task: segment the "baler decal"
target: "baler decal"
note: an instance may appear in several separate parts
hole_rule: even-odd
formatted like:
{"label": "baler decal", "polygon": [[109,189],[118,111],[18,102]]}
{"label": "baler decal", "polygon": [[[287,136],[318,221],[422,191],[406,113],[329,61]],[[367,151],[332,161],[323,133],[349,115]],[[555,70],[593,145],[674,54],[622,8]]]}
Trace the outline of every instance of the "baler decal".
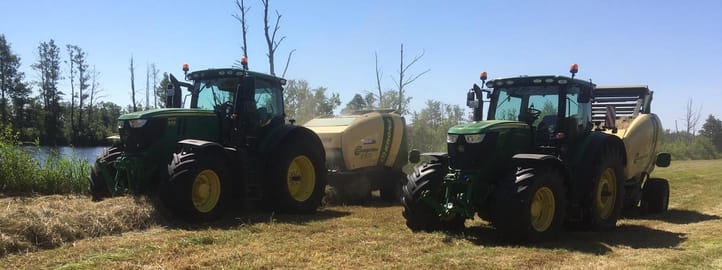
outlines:
{"label": "baler decal", "polygon": [[384,126],[384,131],[382,140],[381,151],[379,158],[378,164],[383,165],[385,164],[389,155],[392,144],[393,137],[394,133],[394,126],[393,119],[389,116],[383,114],[382,119]]}

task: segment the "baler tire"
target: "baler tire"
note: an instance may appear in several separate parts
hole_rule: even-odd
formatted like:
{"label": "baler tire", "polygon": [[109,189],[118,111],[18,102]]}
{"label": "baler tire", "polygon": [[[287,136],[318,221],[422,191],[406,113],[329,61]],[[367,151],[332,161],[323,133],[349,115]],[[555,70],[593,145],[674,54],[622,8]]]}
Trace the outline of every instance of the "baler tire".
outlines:
{"label": "baler tire", "polygon": [[109,175],[115,175],[116,171],[115,164],[122,153],[122,151],[114,146],[106,149],[100,154],[98,156],[96,162],[91,167],[91,173],[89,177],[89,191],[91,195],[92,201],[99,201],[112,195],[109,190],[106,180],[100,172],[98,168],[98,162],[102,162],[107,163],[110,170]]}
{"label": "baler tire", "polygon": [[192,223],[208,222],[220,218],[227,208],[231,188],[228,177],[226,161],[220,153],[206,152],[202,153],[182,152],[173,154],[173,158],[168,166],[169,177],[167,181],[162,181],[159,188],[163,189],[160,193],[165,193],[161,198],[165,206],[177,216],[186,221]]}
{"label": "baler tire", "polygon": [[325,194],[326,180],[327,175],[322,147],[314,143],[308,137],[304,137],[305,141],[294,138],[286,138],[286,142],[279,144],[276,153],[270,158],[267,171],[269,176],[266,188],[265,202],[275,210],[288,213],[301,214],[309,214],[314,212],[318,209]]}
{"label": "baler tire", "polygon": [[666,179],[656,178],[649,178],[645,183],[643,190],[641,204],[642,209],[646,210],[646,214],[656,214],[661,213],[667,211],[668,207],[669,197],[669,183]]}
{"label": "baler tire", "polygon": [[566,204],[564,181],[563,177],[557,169],[550,167],[519,167],[513,180],[513,184],[501,186],[499,192],[493,196],[494,204],[494,219],[492,223],[503,234],[505,238],[512,241],[537,242],[553,239],[561,230],[565,218]]}
{"label": "baler tire", "polygon": [[624,175],[622,159],[622,154],[615,148],[605,149],[594,164],[597,164],[595,168],[591,183],[591,187],[588,191],[586,198],[583,202],[583,208],[585,212],[583,216],[583,224],[584,228],[596,231],[609,231],[615,229],[623,207],[624,199]]}
{"label": "baler tire", "polygon": [[446,172],[446,170],[441,163],[429,162],[416,167],[414,172],[408,176],[408,181],[402,188],[401,202],[404,208],[402,214],[406,220],[406,224],[408,228],[415,232],[419,231],[454,230],[459,230],[464,228],[465,218],[457,215],[448,220],[441,220],[433,208],[424,200],[424,196],[434,196],[429,193],[439,192],[440,183]]}
{"label": "baler tire", "polygon": [[380,197],[383,201],[391,203],[397,203],[400,201],[402,194],[401,190],[403,185],[400,178],[402,178],[401,173],[393,172],[388,172],[384,178],[380,190]]}

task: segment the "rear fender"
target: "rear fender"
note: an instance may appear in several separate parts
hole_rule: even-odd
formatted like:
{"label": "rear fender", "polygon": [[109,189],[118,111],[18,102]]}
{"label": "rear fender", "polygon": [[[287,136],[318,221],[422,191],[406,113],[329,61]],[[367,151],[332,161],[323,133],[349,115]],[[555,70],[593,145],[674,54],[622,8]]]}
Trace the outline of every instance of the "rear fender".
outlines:
{"label": "rear fender", "polygon": [[306,141],[300,138],[307,138],[315,144],[317,149],[320,149],[322,155],[321,156],[324,160],[324,165],[326,155],[325,150],[321,141],[317,134],[307,128],[302,126],[286,124],[270,131],[259,144],[257,150],[261,157],[261,160],[266,160],[275,152],[274,150],[287,140],[292,139],[302,141]]}
{"label": "rear fender", "polygon": [[211,151],[215,151],[222,154],[228,159],[232,158],[234,153],[237,152],[235,148],[226,147],[216,142],[202,140],[192,139],[185,139],[178,142],[178,149],[182,151],[195,152]]}
{"label": "rear fender", "polygon": [[522,165],[538,167],[550,167],[556,169],[564,178],[563,182],[565,186],[569,186],[569,174],[569,169],[562,160],[555,156],[542,154],[517,154],[512,157],[512,162],[517,166]]}
{"label": "rear fender", "polygon": [[576,153],[572,155],[574,167],[572,171],[572,178],[576,180],[573,186],[574,193],[572,200],[579,203],[582,197],[590,188],[591,183],[594,176],[594,169],[599,157],[606,149],[613,148],[618,150],[622,159],[622,165],[625,169],[627,163],[626,150],[623,142],[619,137],[600,132],[592,132],[577,149]]}

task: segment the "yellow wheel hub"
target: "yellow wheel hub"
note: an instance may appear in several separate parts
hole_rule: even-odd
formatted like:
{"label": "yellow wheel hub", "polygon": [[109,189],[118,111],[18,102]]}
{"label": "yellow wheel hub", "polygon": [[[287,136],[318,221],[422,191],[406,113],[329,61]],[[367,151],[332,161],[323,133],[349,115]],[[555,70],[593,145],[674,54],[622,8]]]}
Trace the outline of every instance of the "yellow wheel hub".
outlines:
{"label": "yellow wheel hub", "polygon": [[549,229],[553,221],[555,214],[555,201],[554,194],[550,188],[546,187],[542,187],[536,191],[532,199],[530,208],[531,224],[534,229],[539,232],[543,232]]}
{"label": "yellow wheel hub", "polygon": [[606,168],[603,172],[599,180],[598,186],[596,190],[596,206],[599,214],[601,218],[605,219],[610,217],[613,212],[615,207],[617,194],[618,190],[615,172],[612,168]]}
{"label": "yellow wheel hub", "polygon": [[287,185],[289,193],[294,200],[301,202],[308,200],[311,196],[314,190],[316,182],[316,177],[313,164],[309,158],[300,154],[294,158],[290,163],[287,172]]}
{"label": "yellow wheel hub", "polygon": [[213,210],[219,202],[221,190],[221,185],[219,176],[213,170],[202,170],[196,177],[193,183],[192,190],[192,199],[195,209],[203,213],[207,213]]}

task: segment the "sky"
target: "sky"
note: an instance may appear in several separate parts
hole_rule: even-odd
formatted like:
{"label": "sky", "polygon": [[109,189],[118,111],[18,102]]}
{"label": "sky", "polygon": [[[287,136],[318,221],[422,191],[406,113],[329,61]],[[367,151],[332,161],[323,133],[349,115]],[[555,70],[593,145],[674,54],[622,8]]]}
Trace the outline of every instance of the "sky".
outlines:
{"label": "sky", "polygon": [[[423,53],[423,57],[407,72],[407,76],[430,70],[406,88],[408,95],[412,96],[411,111],[420,111],[428,99],[464,107],[466,93],[474,83],[479,83],[479,73],[486,70],[491,78],[530,75],[568,75],[569,65],[576,62],[580,68],[577,78],[590,79],[598,85],[647,85],[655,92],[652,109],[662,120],[665,129],[684,130],[687,103],[691,100],[695,108],[701,107],[702,116],[698,129],[710,113],[722,118],[722,88],[716,80],[722,77],[722,1],[647,1],[599,0],[581,1],[465,1],[395,0],[338,1],[324,0],[270,0],[270,7],[282,15],[278,36],[286,36],[276,52],[276,73],[281,75],[289,52],[295,49],[285,78],[307,80],[311,87],[327,87],[328,91],[341,94],[342,108],[357,93],[375,91],[376,81],[374,53],[378,53],[383,89],[394,89],[393,77],[398,77],[400,44],[404,44],[406,62]],[[34,1],[0,1],[0,34],[4,34],[13,51],[21,57],[22,69],[29,80],[38,80],[38,74],[29,66],[37,61],[37,48],[40,43],[52,39],[61,47],[62,57],[67,58],[66,44],[78,45],[87,53],[89,64],[96,67],[106,100],[125,106],[130,103],[130,57],[135,61],[136,89],[145,89],[146,66],[154,62],[161,72],[170,72],[180,77],[182,64],[189,63],[191,70],[231,66],[241,55],[241,24],[231,16],[239,12],[233,0],[193,1],[169,1],[38,0]],[[251,9],[248,15],[249,66],[252,70],[268,72],[267,50],[263,33],[263,7],[260,0],[246,0]],[[62,71],[67,74],[68,66],[63,64]]]}

